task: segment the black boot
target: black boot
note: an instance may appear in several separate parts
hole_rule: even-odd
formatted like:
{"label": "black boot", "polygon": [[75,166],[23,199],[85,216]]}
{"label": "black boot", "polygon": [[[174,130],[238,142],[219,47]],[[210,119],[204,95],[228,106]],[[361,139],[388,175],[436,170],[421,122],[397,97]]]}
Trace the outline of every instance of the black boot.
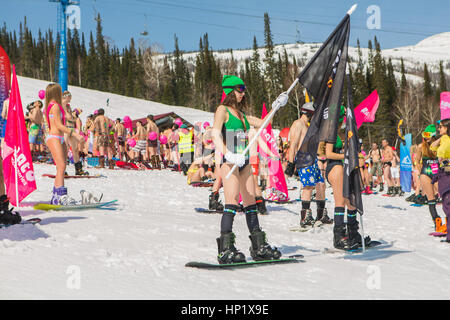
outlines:
{"label": "black boot", "polygon": [[344,224],[337,226],[335,225],[333,229],[334,237],[333,241],[334,245],[334,247],[338,249],[346,250],[353,249],[350,245],[349,239],[347,235],[346,225]]}
{"label": "black boot", "polygon": [[267,209],[265,203],[265,199],[263,197],[259,196],[257,197],[255,197],[256,203],[258,210],[259,213],[263,215],[266,214],[267,214]]}
{"label": "black boot", "polygon": [[215,193],[214,192],[210,194],[209,199],[209,207],[208,205],[209,210],[223,211],[224,210],[224,206],[223,205],[219,200],[219,192]]}
{"label": "black boot", "polygon": [[314,225],[314,218],[312,217],[312,213],[311,209],[302,209],[301,212],[301,218],[300,225],[302,228],[306,228],[311,227]]}
{"label": "black boot", "polygon": [[[319,221],[323,224],[331,224],[333,223],[333,219],[330,218],[327,213],[327,209],[325,208],[321,209],[318,209],[317,212],[316,222]],[[320,219],[319,217],[320,215]]]}
{"label": "black boot", "polygon": [[[362,245],[362,238],[359,232],[358,233],[359,225],[358,221],[354,221],[356,222],[352,224],[347,224],[348,237],[349,241],[351,247],[361,247]],[[366,236],[364,242],[365,240],[365,246],[369,245],[371,241],[370,236]]]}
{"label": "black boot", "polygon": [[380,183],[379,192],[382,193],[380,192],[384,191],[384,184],[382,183]]}
{"label": "black boot", "polygon": [[237,250],[234,245],[235,241],[235,236],[233,232],[228,232],[230,233],[223,234],[218,238],[216,239],[218,247],[218,260],[219,264],[226,264],[244,262],[246,262],[245,255]]}
{"label": "black boot", "polygon": [[276,247],[272,248],[266,241],[266,235],[264,231],[257,229],[251,233],[249,237],[251,241],[250,251],[252,258],[256,261],[267,260],[278,259],[281,257],[281,253]]}
{"label": "black boot", "polygon": [[79,162],[75,163],[75,175],[89,175],[89,173],[83,170],[82,167],[82,163],[80,160]]}
{"label": "black boot", "polygon": [[19,213],[13,213],[13,208],[9,209],[9,202],[6,196],[7,195],[3,195],[1,196],[0,197],[0,224],[11,225],[20,223],[22,219]]}

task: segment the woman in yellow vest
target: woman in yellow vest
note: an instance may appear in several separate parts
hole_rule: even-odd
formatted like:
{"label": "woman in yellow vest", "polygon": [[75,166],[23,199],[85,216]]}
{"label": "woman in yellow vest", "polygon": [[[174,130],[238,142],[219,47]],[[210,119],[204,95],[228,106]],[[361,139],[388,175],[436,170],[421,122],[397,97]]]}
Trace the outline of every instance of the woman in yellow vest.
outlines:
{"label": "woman in yellow vest", "polygon": [[180,160],[180,168],[186,176],[189,166],[193,163],[194,157],[194,150],[193,135],[193,131],[188,129],[187,124],[182,124],[180,127],[181,130],[178,132],[179,138],[178,144]]}
{"label": "woman in yellow vest", "polygon": [[220,175],[225,178],[235,163],[240,169],[235,170],[229,179],[223,178],[223,183],[225,199],[225,206],[221,221],[221,236],[217,238],[218,250],[218,260],[220,264],[236,263],[245,261],[245,255],[234,247],[235,235],[232,231],[233,222],[237,211],[239,211],[239,193],[242,197],[247,226],[249,230],[251,243],[250,252],[254,260],[263,260],[278,259],[282,253],[269,245],[266,241],[266,234],[260,228],[258,219],[254,183],[248,153],[244,155],[243,152],[248,143],[248,132],[251,126],[260,127],[264,121],[255,117],[245,115],[246,104],[245,93],[246,88],[244,82],[238,77],[231,75],[224,75],[222,83],[222,87],[226,96],[222,104],[218,106],[215,113],[212,134],[213,140],[216,147],[216,153],[223,155],[222,164],[216,163],[216,165],[221,165]]}

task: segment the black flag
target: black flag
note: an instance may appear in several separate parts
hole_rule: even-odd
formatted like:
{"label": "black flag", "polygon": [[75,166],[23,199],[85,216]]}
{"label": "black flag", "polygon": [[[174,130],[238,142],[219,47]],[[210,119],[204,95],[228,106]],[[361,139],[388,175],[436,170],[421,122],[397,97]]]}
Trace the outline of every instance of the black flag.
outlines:
{"label": "black flag", "polygon": [[353,105],[351,84],[348,76],[347,75],[348,80],[347,91],[347,101],[346,124],[345,133],[344,162],[343,197],[349,199],[351,205],[354,206],[361,215],[363,214],[363,207],[361,191],[362,182],[360,173],[358,156],[360,147],[357,131],[357,127],[353,112]]}
{"label": "black flag", "polygon": [[337,133],[343,86],[345,74],[348,52],[348,44],[350,29],[350,15],[347,14],[322,46],[305,67],[299,76],[299,81],[308,91],[314,98],[315,112],[311,120],[309,129],[296,156],[296,163],[297,167],[304,167],[312,165],[316,159],[318,146],[320,141],[324,141],[335,144]]}

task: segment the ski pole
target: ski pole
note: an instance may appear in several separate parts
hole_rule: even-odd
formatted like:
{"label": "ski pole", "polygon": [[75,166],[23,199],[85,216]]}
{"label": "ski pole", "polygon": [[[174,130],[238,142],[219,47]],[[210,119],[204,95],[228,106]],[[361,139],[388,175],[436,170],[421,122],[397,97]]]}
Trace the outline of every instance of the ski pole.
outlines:
{"label": "ski pole", "polygon": [[[258,138],[261,132],[265,129],[280,107],[281,107],[279,103],[278,103],[274,106],[272,106],[272,109],[263,124],[249,143],[245,149],[242,153],[244,155],[249,151],[251,147],[255,142]],[[299,81],[298,77],[291,85],[289,89],[285,92],[289,95],[289,94],[297,84]],[[228,179],[237,167],[235,163],[232,168],[225,178]]]}

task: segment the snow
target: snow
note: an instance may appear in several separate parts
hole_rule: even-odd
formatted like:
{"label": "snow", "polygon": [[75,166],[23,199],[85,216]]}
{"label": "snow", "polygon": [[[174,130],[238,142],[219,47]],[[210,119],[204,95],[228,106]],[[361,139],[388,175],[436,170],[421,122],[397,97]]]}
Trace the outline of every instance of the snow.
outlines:
{"label": "snow", "polygon": [[[433,229],[428,207],[411,207],[401,198],[389,198],[378,195],[364,196],[364,231],[373,239],[382,241],[385,245],[362,254],[324,254],[323,248],[332,248],[332,225],[304,233],[288,231],[299,223],[300,203],[285,205],[267,204],[270,215],[259,217],[262,228],[267,232],[269,244],[279,247],[285,256],[292,254],[304,254],[305,263],[274,265],[229,271],[186,268],[185,264],[190,261],[216,262],[217,251],[216,240],[220,231],[220,215],[200,214],[194,211],[194,207],[207,207],[209,189],[189,187],[184,176],[173,171],[129,171],[88,168],[89,174],[104,174],[107,178],[66,180],[69,194],[79,200],[81,189],[104,194],[104,201],[118,199],[118,209],[114,211],[101,209],[85,211],[45,212],[32,210],[33,203],[49,201],[53,183],[52,179],[41,177],[45,173],[56,173],[55,167],[47,164],[34,164],[38,189],[29,196],[18,210],[24,218],[40,217],[42,222],[36,225],[15,225],[0,231],[0,299],[270,299],[450,299],[450,246],[428,235]],[[212,121],[212,114],[192,109],[162,105],[157,103],[74,87],[69,87],[73,94],[73,105],[91,113],[110,97],[111,107],[105,107],[107,114],[113,117],[141,117],[151,112],[156,113],[174,110],[190,121]],[[244,215],[237,214],[233,230],[237,236],[236,246],[250,259],[248,232]],[[37,92],[46,86],[47,82],[19,77],[19,85],[24,104],[37,98]],[[332,216],[334,205],[330,187],[326,193],[328,201],[326,206]],[[299,190],[291,191],[290,198],[298,198]],[[289,186],[300,185],[294,180],[288,180]],[[73,175],[74,169],[72,165],[66,170]],[[442,207],[438,205],[438,212],[443,217]],[[315,216],[315,203],[312,207]]]}
{"label": "snow", "polygon": [[[271,215],[259,217],[261,225],[267,233],[269,243],[279,248],[284,255],[303,254],[305,262],[291,265],[276,265],[230,271],[190,269],[183,266],[189,261],[216,262],[217,249],[215,238],[219,235],[220,215],[198,214],[193,208],[207,206],[209,192],[207,188],[195,188],[187,185],[185,177],[178,173],[165,170],[157,171],[126,171],[88,168],[91,174],[101,173],[108,178],[65,180],[70,194],[79,200],[79,190],[84,189],[104,194],[104,201],[119,199],[118,211],[98,210],[63,212],[36,212],[30,205],[36,202],[49,200],[53,180],[40,175],[55,172],[54,165],[40,164],[35,166],[38,189],[25,200],[27,206],[19,209],[24,218],[39,217],[43,221],[36,225],[18,225],[0,230],[0,269],[0,299],[448,299],[450,295],[450,246],[427,234],[433,230],[427,207],[411,207],[401,198],[386,198],[379,195],[364,196],[364,231],[373,238],[387,244],[362,254],[323,254],[323,248],[332,248],[332,225],[302,233],[288,230],[299,223],[300,204],[279,205],[267,204]],[[237,236],[237,247],[248,256],[250,243],[244,215],[238,214],[235,219],[234,230]],[[327,191],[327,208],[332,213],[333,203],[330,187]],[[299,192],[295,189],[290,196],[296,198]],[[298,185],[295,180],[289,180],[289,186]],[[438,212],[443,216],[441,206]]]}

